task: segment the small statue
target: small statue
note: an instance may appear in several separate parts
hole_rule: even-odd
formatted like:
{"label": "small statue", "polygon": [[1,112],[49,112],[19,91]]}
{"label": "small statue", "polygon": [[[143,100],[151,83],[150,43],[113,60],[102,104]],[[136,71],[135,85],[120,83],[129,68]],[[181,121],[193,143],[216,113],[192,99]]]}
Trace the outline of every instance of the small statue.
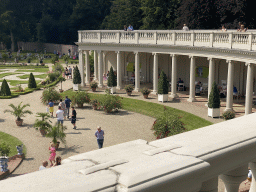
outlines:
{"label": "small statue", "polygon": [[18,155],[22,155],[23,153],[22,154],[23,148],[23,144],[16,146],[18,153]]}

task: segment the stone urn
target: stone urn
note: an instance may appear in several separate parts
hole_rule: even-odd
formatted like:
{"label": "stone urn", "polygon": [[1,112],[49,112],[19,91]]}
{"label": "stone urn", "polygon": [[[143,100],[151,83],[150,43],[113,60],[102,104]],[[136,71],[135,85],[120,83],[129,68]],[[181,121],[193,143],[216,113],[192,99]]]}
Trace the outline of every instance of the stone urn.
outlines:
{"label": "stone urn", "polygon": [[145,99],[148,99],[149,94],[145,94],[143,95]]}
{"label": "stone urn", "polygon": [[126,91],[127,95],[130,96],[131,96],[132,92],[133,91]]}

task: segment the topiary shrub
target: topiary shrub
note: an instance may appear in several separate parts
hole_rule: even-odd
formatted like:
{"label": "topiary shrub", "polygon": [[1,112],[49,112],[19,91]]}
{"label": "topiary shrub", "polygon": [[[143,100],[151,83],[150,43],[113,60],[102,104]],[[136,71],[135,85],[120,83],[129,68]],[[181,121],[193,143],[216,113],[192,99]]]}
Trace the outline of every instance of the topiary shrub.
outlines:
{"label": "topiary shrub", "polygon": [[235,118],[235,112],[233,111],[227,111],[222,114],[222,115],[225,121],[226,120],[227,120]]}
{"label": "topiary shrub", "polygon": [[73,84],[81,84],[81,76],[78,68],[77,65],[74,69],[74,75],[73,80]]}
{"label": "topiary shrub", "polygon": [[220,108],[220,100],[219,91],[217,87],[217,83],[216,85],[215,80],[212,85],[211,94],[210,92],[208,103],[208,108]]}
{"label": "topiary shrub", "polygon": [[117,86],[116,77],[113,70],[113,67],[111,66],[109,73],[107,84],[108,87],[116,87]]}
{"label": "topiary shrub", "polygon": [[1,95],[4,96],[10,96],[11,94],[11,92],[8,84],[6,80],[4,79],[1,86]]}
{"label": "topiary shrub", "polygon": [[173,115],[169,110],[168,112],[165,106],[164,109],[164,113],[155,120],[153,125],[152,128],[153,132],[154,130],[154,135],[155,135],[157,139],[159,139],[174,135],[180,133],[184,132],[186,130],[183,125],[178,116]]}
{"label": "topiary shrub", "polygon": [[167,77],[163,70],[162,69],[160,76],[158,84],[158,94],[168,94],[168,84]]}
{"label": "topiary shrub", "polygon": [[28,83],[28,88],[37,88],[37,86],[33,73],[30,73],[30,75]]}

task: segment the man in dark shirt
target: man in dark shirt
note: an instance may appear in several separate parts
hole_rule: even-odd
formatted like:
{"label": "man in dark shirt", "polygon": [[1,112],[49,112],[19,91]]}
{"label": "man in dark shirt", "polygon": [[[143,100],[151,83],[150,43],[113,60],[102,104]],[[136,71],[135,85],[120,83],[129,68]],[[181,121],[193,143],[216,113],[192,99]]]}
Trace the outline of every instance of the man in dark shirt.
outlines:
{"label": "man in dark shirt", "polygon": [[72,111],[71,122],[74,126],[73,130],[74,129],[76,129],[76,124],[75,126],[76,122],[76,111],[72,105]]}
{"label": "man in dark shirt", "polygon": [[67,114],[67,118],[69,118],[69,112],[71,100],[67,97],[69,96],[66,96],[65,103],[67,111],[66,116]]}

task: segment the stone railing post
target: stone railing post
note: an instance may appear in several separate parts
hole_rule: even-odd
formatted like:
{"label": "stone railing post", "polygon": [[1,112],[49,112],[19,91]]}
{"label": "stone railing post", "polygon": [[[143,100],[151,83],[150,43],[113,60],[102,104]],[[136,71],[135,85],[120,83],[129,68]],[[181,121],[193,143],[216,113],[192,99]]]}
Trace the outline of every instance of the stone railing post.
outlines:
{"label": "stone railing post", "polygon": [[210,34],[210,41],[209,46],[212,47],[213,47],[214,37],[214,33],[212,31]]}
{"label": "stone railing post", "polygon": [[252,49],[252,33],[250,33],[248,39],[248,50],[251,51]]}
{"label": "stone railing post", "polygon": [[98,39],[98,43],[101,43],[101,32],[97,32]]}
{"label": "stone railing post", "polygon": [[176,45],[176,33],[174,31],[172,34],[172,41],[173,45]]}
{"label": "stone railing post", "polygon": [[116,32],[117,40],[116,38],[116,43],[120,43],[120,32]]}
{"label": "stone railing post", "polygon": [[157,32],[154,32],[154,43],[157,44]]}
{"label": "stone railing post", "polygon": [[139,32],[135,32],[135,44],[138,44],[139,42]]}
{"label": "stone railing post", "polygon": [[78,31],[78,42],[82,42],[82,32],[80,31]]}
{"label": "stone railing post", "polygon": [[240,185],[242,181],[243,181],[247,178],[248,170],[248,166],[246,165],[243,166],[238,168],[221,175],[220,176],[220,177],[223,181],[225,185],[225,192],[234,192],[238,191]]}
{"label": "stone railing post", "polygon": [[229,33],[229,41],[230,47],[228,48],[232,49],[232,43],[233,37],[233,33]]}
{"label": "stone railing post", "polygon": [[191,34],[191,46],[194,46],[195,36],[194,30]]}

